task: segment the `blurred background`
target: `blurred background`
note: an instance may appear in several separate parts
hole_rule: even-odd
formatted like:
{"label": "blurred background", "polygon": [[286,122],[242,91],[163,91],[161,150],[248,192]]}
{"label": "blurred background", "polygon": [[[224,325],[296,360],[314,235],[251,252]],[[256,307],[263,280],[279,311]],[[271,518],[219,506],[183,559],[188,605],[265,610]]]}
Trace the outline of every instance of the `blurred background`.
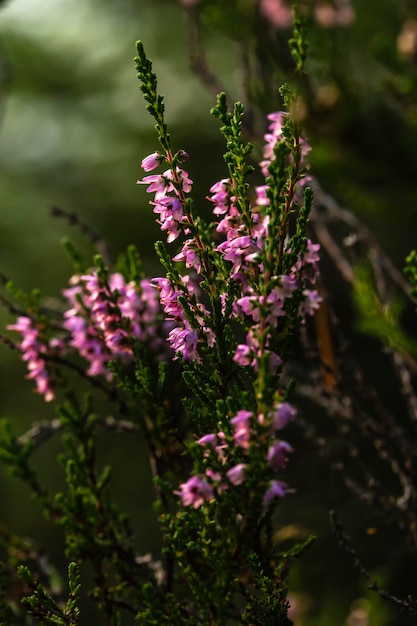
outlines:
{"label": "blurred background", "polygon": [[[56,298],[71,276],[71,264],[59,242],[68,235],[89,256],[91,247],[74,228],[49,214],[52,206],[74,212],[108,241],[115,256],[131,242],[139,247],[147,274],[160,275],[152,244],[159,236],[144,189],[137,186],[142,158],[157,149],[152,121],[145,109],[134,70],[135,40],[141,39],[158,75],[160,90],[166,97],[167,118],[175,148],[183,148],[191,155],[187,168],[196,185],[194,191],[203,213],[209,210],[204,199],[209,187],[226,173],[222,159],[223,143],[208,109],[214,104],[213,83],[203,84],[205,60],[232,97],[250,103],[249,115],[259,157],[266,112],[280,109],[278,86],[293,75],[286,42],[289,36],[288,5],[282,0],[204,0],[200,2],[167,0],[11,0],[0,2],[0,271],[25,289],[40,287],[45,298]],[[413,0],[337,0],[303,3],[309,34],[308,80],[303,84],[306,134],[312,146],[311,168],[325,191],[362,218],[400,269],[409,250],[416,245],[417,201],[417,3]],[[282,522],[295,539],[314,533],[319,537],[291,578],[296,626],[379,626],[412,623],[368,592],[329,528],[328,510],[334,506],[349,522],[369,567],[384,586],[394,585],[403,596],[414,591],[410,582],[414,564],[397,546],[395,533],[378,537],[376,517],[333,479],[313,449],[299,438],[287,480],[299,491],[283,508]],[[104,440],[103,458],[114,466],[118,501],[131,515],[138,532],[138,550],[158,549],[159,539],[153,531],[152,494],[148,467],[135,443],[121,436],[118,444]],[[31,388],[22,363],[2,345],[0,355],[0,415],[10,419],[19,435],[35,420],[50,418],[54,413]],[[31,503],[26,489],[0,469],[0,524],[52,548],[53,559],[62,567],[63,543],[59,531],[44,524],[36,506]],[[52,490],[62,487],[62,477],[54,462],[60,446],[51,441],[34,460]],[[201,40],[208,58],[193,61],[201,76],[190,69],[188,42],[194,36],[198,9]],[[366,342],[366,350],[376,350],[371,365],[379,360],[379,347]],[[4,310],[0,313],[2,329],[12,319]],[[347,318],[354,313],[340,294]]]}

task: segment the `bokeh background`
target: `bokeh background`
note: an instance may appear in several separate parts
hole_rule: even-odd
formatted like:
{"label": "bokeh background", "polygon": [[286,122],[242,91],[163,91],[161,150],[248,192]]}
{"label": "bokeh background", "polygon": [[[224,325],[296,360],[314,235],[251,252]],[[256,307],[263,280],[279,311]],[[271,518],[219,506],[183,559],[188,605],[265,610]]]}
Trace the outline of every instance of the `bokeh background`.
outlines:
{"label": "bokeh background", "polygon": [[[53,205],[76,213],[108,241],[115,256],[133,242],[141,251],[145,270],[152,275],[161,274],[152,246],[159,235],[143,188],[135,184],[142,174],[139,161],[157,147],[151,119],[146,112],[134,71],[135,40],[141,39],[158,75],[161,92],[166,95],[167,118],[175,146],[190,153],[188,168],[203,212],[209,210],[204,198],[210,185],[225,175],[218,125],[208,114],[214,98],[190,69],[187,48],[188,19],[183,6],[173,0],[9,0],[0,4],[0,271],[23,288],[40,287],[45,298],[56,298],[71,274],[71,264],[59,241],[68,236],[89,256],[92,248],[74,228],[49,214]],[[367,224],[399,268],[416,241],[417,209],[417,2],[409,0],[351,0],[355,15],[345,24],[322,24],[309,12],[309,84],[306,97],[306,131],[313,149],[311,155],[312,170],[325,190],[358,215]],[[368,566],[385,586],[395,585],[402,595],[413,592],[411,558],[398,549],[395,535],[367,534],[367,528],[378,528],[378,519],[331,478],[324,462],[299,437],[288,477],[298,487],[291,503],[283,505],[282,524],[298,539],[312,532],[319,537],[290,578],[297,611],[296,626],[379,626],[411,623],[370,594],[332,535],[328,518],[328,508],[336,507],[353,529],[358,547],[366,556]],[[288,77],[285,43],[290,30],[262,21],[253,21],[253,0],[205,0],[206,10],[203,16],[204,43],[211,68],[234,97],[244,99],[249,90],[242,77],[241,49],[258,50],[264,83],[251,86],[258,111],[279,109],[278,82]],[[132,516],[138,535],[138,550],[158,550],[160,540],[153,529],[152,490],[145,454],[128,437],[103,441],[102,461],[113,464],[116,499]],[[63,566],[63,542],[59,531],[43,523],[38,507],[31,503],[28,491],[0,467],[0,524],[49,547],[58,568]],[[50,419],[54,411],[35,395],[17,356],[0,347],[0,416],[9,417],[18,434],[27,429],[33,420]],[[61,488],[63,478],[55,460],[60,445],[51,441],[34,460],[51,489]],[[0,313],[2,329],[12,319],[6,311]],[[269,81],[270,94],[263,92]]]}

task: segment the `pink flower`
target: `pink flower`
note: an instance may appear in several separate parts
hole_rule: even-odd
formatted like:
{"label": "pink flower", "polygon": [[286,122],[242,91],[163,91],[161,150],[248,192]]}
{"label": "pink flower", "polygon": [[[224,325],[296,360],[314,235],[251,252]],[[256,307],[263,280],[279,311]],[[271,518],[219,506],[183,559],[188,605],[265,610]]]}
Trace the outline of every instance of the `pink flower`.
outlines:
{"label": "pink flower", "polygon": [[273,480],[265,493],[263,500],[264,506],[268,506],[275,498],[279,497],[281,498],[285,496],[287,492],[287,487],[286,483],[277,480]]}
{"label": "pink flower", "polygon": [[156,174],[147,176],[142,179],[137,181],[137,184],[147,184],[148,186],[146,190],[149,194],[155,192],[159,197],[173,190],[172,184],[162,175],[158,175]]}
{"label": "pink flower", "polygon": [[196,509],[202,506],[204,502],[212,500],[214,497],[214,493],[212,488],[208,482],[203,478],[199,476],[194,476],[180,485],[180,491],[175,491],[174,493],[180,496],[184,506],[191,506]]}
{"label": "pink flower", "polygon": [[212,433],[208,434],[207,434],[200,438],[197,442],[199,446],[208,445],[215,446],[217,442],[217,438],[216,434]]}
{"label": "pink flower", "polygon": [[243,410],[239,410],[235,417],[231,419],[231,423],[234,427],[234,438],[235,444],[244,449],[244,450],[248,450],[250,445],[250,421],[253,415],[252,411]]}
{"label": "pink flower", "polygon": [[22,354],[22,360],[27,362],[28,373],[26,377],[29,379],[34,379],[38,393],[44,396],[44,400],[48,402],[52,401],[55,396],[47,367],[46,362],[42,355],[46,353],[48,349],[48,344],[41,340],[39,336],[39,329],[35,326],[33,321],[27,316],[20,316],[15,324],[8,325],[6,329],[18,332],[22,335],[22,340],[18,347]]}
{"label": "pink flower", "polygon": [[320,305],[323,299],[319,294],[317,290],[304,289],[302,293],[306,299],[300,304],[299,311],[300,315],[304,316],[307,315],[314,315],[314,312],[320,308]]}
{"label": "pink flower", "polygon": [[247,464],[241,463],[233,467],[227,471],[226,475],[229,480],[233,485],[237,486],[243,483],[245,479],[245,471],[247,467]]}
{"label": "pink flower", "polygon": [[286,314],[282,307],[283,307],[285,300],[286,294],[284,289],[280,287],[275,287],[270,293],[267,297],[267,302],[270,308],[269,313],[267,317],[267,321],[271,326],[276,326],[278,321],[278,317],[286,316]]}
{"label": "pink flower", "polygon": [[198,334],[196,330],[189,327],[185,328],[177,327],[171,330],[168,336],[171,348],[176,352],[180,352],[184,360],[194,360],[200,363],[201,359],[197,350],[198,338]]}
{"label": "pink flower", "polygon": [[253,330],[249,330],[246,337],[246,344],[239,344],[236,349],[236,352],[233,358],[235,362],[242,366],[251,365],[256,367],[256,360],[255,356],[259,349],[259,341],[255,336]]}
{"label": "pink flower", "polygon": [[255,240],[249,235],[244,235],[235,237],[228,239],[217,247],[217,250],[223,254],[225,260],[230,261],[233,265],[233,276],[239,271],[244,260],[249,261],[254,260],[254,256],[260,253],[261,251]]}
{"label": "pink flower", "polygon": [[286,29],[290,27],[292,22],[292,15],[290,7],[282,0],[259,0],[260,11],[267,20],[276,28]]}
{"label": "pink flower", "polygon": [[253,317],[254,321],[259,321],[260,317],[259,310],[259,304],[261,303],[261,299],[256,296],[245,296],[236,300],[236,304],[238,308],[237,311],[241,310],[245,315]]}
{"label": "pink flower", "polygon": [[[179,179],[181,188],[184,193],[188,193],[191,191],[193,182],[189,177],[188,172],[177,167],[175,171],[175,176]],[[174,174],[172,170],[168,170],[163,173],[164,177],[168,180],[174,180]],[[173,184],[169,189],[170,191],[173,190],[177,193],[179,192]]]}
{"label": "pink flower", "polygon": [[267,460],[271,467],[275,470],[284,468],[286,464],[287,460],[287,454],[292,452],[293,450],[291,445],[285,441],[281,440],[275,440],[269,449],[267,456]]}
{"label": "pink flower", "polygon": [[267,196],[268,185],[264,185],[256,187],[256,202],[257,206],[267,206],[270,204],[270,200]]}
{"label": "pink flower", "polygon": [[152,279],[152,282],[156,283],[157,288],[160,292],[160,302],[168,319],[182,319],[184,315],[182,307],[178,300],[181,295],[184,293],[172,285],[170,280],[164,277]]}
{"label": "pink flower", "polygon": [[231,180],[227,179],[222,179],[213,185],[210,189],[210,191],[213,195],[207,199],[215,204],[213,211],[214,215],[222,215],[228,213],[230,207],[231,201],[228,184],[229,185]]}
{"label": "pink flower", "polygon": [[293,275],[283,275],[279,278],[281,279],[281,283],[285,291],[286,296],[290,295],[293,291],[295,291],[298,287],[296,279]]}
{"label": "pink flower", "polygon": [[147,172],[151,171],[157,167],[159,166],[163,159],[163,157],[157,152],[155,152],[150,155],[146,157],[142,160],[141,165],[142,169]]}
{"label": "pink flower", "polygon": [[285,427],[294,417],[296,415],[296,411],[292,405],[287,402],[282,402],[272,411],[267,415],[272,421],[272,426],[274,430],[279,430]]}
{"label": "pink flower", "polygon": [[343,27],[348,26],[355,20],[355,12],[349,1],[351,0],[335,0],[335,7],[331,4],[322,2],[316,5],[314,12],[315,19],[322,27],[327,28],[340,26]]}
{"label": "pink flower", "polygon": [[187,239],[184,244],[180,253],[173,257],[173,261],[184,261],[187,268],[193,267],[199,274],[201,269],[202,263],[200,257],[197,251],[195,241],[192,239]]}
{"label": "pink flower", "polygon": [[28,367],[29,373],[26,378],[35,380],[37,391],[40,395],[43,395],[46,402],[50,402],[54,399],[55,395],[51,387],[48,373],[46,369],[46,365],[44,359],[39,359],[36,361],[31,359],[28,363]]}

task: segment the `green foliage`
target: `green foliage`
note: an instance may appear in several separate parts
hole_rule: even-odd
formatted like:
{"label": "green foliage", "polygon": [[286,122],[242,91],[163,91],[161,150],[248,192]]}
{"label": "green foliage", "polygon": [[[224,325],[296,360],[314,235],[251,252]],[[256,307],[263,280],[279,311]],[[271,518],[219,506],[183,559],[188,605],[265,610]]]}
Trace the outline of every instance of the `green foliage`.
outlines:
{"label": "green foliage", "polygon": [[369,267],[365,265],[356,266],[355,273],[354,298],[359,313],[358,328],[363,332],[376,337],[391,348],[402,353],[417,355],[417,343],[401,329],[401,316],[404,310],[404,302],[398,298],[394,298],[384,301],[378,296]]}
{"label": "green foliage", "polygon": [[28,613],[34,616],[39,623],[54,626],[78,626],[80,611],[78,607],[80,588],[80,578],[78,569],[75,563],[70,563],[68,567],[69,595],[65,606],[61,607],[54,599],[51,595],[47,593],[42,585],[36,581],[28,568],[22,565],[18,569],[19,576],[22,581],[33,594],[23,598],[22,602]]}
{"label": "green foliage", "polygon": [[163,150],[170,151],[170,140],[166,125],[164,121],[164,114],[165,108],[163,96],[157,94],[157,79],[156,75],[152,70],[152,64],[145,54],[142,42],[138,41],[136,44],[137,54],[135,61],[137,71],[137,75],[140,83],[140,88],[144,95],[144,97],[148,104],[146,108],[154,118],[156,123],[155,127]]}
{"label": "green foliage", "polygon": [[254,170],[253,166],[248,165],[248,157],[251,153],[253,149],[253,145],[244,143],[242,139],[242,126],[244,111],[243,105],[239,102],[234,104],[233,113],[228,112],[226,94],[221,92],[218,97],[216,106],[211,110],[211,114],[218,119],[223,125],[220,130],[225,139],[228,150],[224,155],[224,159],[227,165],[230,179],[230,184],[233,189],[237,199],[242,217],[246,226],[250,229],[253,225],[253,218],[249,209],[249,203],[248,192],[249,188],[248,177]]}
{"label": "green foliage", "polygon": [[406,258],[406,265],[404,271],[409,280],[411,284],[411,295],[415,298],[417,298],[417,253],[414,249]]}
{"label": "green foliage", "polygon": [[289,40],[289,44],[290,50],[296,65],[296,73],[303,74],[305,70],[304,68],[308,50],[308,45],[306,29],[304,20],[302,19],[296,6],[293,6],[293,36]]}

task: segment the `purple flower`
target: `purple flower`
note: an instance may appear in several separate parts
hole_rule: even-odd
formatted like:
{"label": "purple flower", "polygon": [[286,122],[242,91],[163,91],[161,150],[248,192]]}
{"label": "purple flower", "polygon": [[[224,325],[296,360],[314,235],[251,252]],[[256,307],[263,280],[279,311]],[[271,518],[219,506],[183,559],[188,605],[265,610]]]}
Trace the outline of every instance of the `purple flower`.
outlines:
{"label": "purple flower", "polygon": [[196,330],[189,327],[185,328],[177,327],[171,330],[168,336],[171,348],[176,352],[180,352],[184,360],[194,360],[200,363],[201,359],[197,350],[198,338],[198,334]]}
{"label": "purple flower", "polygon": [[278,317],[285,316],[286,314],[282,307],[283,307],[285,300],[285,293],[284,289],[280,287],[275,287],[270,293],[267,297],[267,302],[269,306],[269,314],[267,317],[267,321],[270,325],[277,326]]}
{"label": "purple flower", "polygon": [[170,280],[164,277],[152,279],[152,282],[156,283],[158,289],[160,293],[160,302],[168,319],[182,319],[184,315],[182,307],[178,300],[181,295],[184,293],[171,284]]}
{"label": "purple flower", "polygon": [[159,166],[163,159],[163,157],[157,152],[155,152],[150,155],[146,157],[142,160],[141,165],[142,169],[147,172],[151,171],[157,167]]}
{"label": "purple flower", "polygon": [[233,271],[235,275],[238,272],[244,260],[249,261],[253,261],[255,257],[253,257],[261,251],[254,239],[249,234],[228,239],[217,247],[217,250],[223,254],[225,260],[230,261],[233,265]]}
{"label": "purple flower", "polygon": [[248,316],[252,316],[255,321],[259,321],[259,309],[260,299],[256,296],[244,296],[244,297],[237,299],[236,303],[238,307],[244,314]]}
{"label": "purple flower", "polygon": [[141,180],[137,180],[137,184],[148,184],[147,190],[146,188],[147,193],[151,193],[155,192],[156,196],[154,197],[158,198],[173,190],[174,188],[171,182],[163,175],[157,174],[146,176]]}
{"label": "purple flower", "polygon": [[306,299],[300,304],[299,311],[300,315],[304,316],[307,315],[314,315],[314,312],[320,308],[320,305],[323,299],[319,294],[317,290],[312,290],[306,289],[302,292]]}
{"label": "purple flower", "polygon": [[270,203],[269,197],[268,199],[267,194],[268,185],[262,185],[264,186],[260,186],[256,187],[256,202],[257,206],[268,206]]}
{"label": "purple flower", "polygon": [[177,197],[161,196],[157,198],[155,203],[151,202],[154,206],[153,212],[159,214],[159,218],[157,221],[160,225],[162,231],[167,231],[168,235],[167,240],[168,244],[178,238],[181,232],[180,224],[183,223],[184,219],[183,209],[181,201]]}
{"label": "purple flower", "polygon": [[226,475],[229,480],[233,485],[237,486],[243,483],[245,479],[245,471],[247,467],[247,464],[241,463],[233,467],[227,471]]}
{"label": "purple flower", "polygon": [[211,434],[207,434],[200,438],[197,442],[199,446],[208,445],[215,446],[217,442],[217,435],[213,433],[209,433]]}
{"label": "purple flower", "polygon": [[264,506],[268,506],[275,498],[279,497],[281,498],[285,496],[287,492],[287,487],[286,483],[277,480],[273,480],[265,493],[263,500]]}
{"label": "purple flower", "polygon": [[298,272],[302,271],[304,276],[313,284],[316,280],[317,276],[319,273],[318,261],[320,260],[319,255],[320,244],[313,244],[310,239],[307,242],[307,248],[305,252],[301,255],[294,266],[293,270]]}
{"label": "purple flower", "polygon": [[242,366],[251,365],[256,368],[257,362],[255,357],[259,349],[259,344],[258,340],[255,336],[253,330],[249,330],[246,337],[246,344],[239,344],[236,349],[235,356],[234,354],[233,360],[237,363]]}
{"label": "purple flower", "polygon": [[183,212],[181,201],[176,197],[164,196],[158,198],[156,202],[150,204],[154,204],[153,212],[160,215],[160,223],[164,223],[168,219],[174,220],[181,223],[184,217]]}
{"label": "purple flower", "polygon": [[198,275],[200,272],[202,264],[201,260],[196,248],[196,244],[194,239],[187,239],[184,243],[182,249],[180,253],[173,257],[173,261],[184,261],[187,268],[193,267],[196,271]]}
{"label": "purple flower", "polygon": [[207,199],[215,204],[213,211],[214,215],[222,215],[228,213],[230,206],[231,200],[229,190],[230,179],[222,179],[213,185],[210,189],[210,191],[213,195]]}
{"label": "purple flower", "polygon": [[292,452],[293,450],[291,445],[285,441],[281,440],[275,440],[269,449],[267,456],[267,460],[271,467],[275,470],[284,468],[286,464],[287,460],[287,454]]}
{"label": "purple flower", "polygon": [[230,487],[228,484],[222,481],[222,477],[220,473],[215,471],[210,468],[205,471],[206,475],[212,482],[217,494],[219,495]]}
{"label": "purple flower", "polygon": [[45,359],[41,356],[47,352],[47,345],[39,338],[39,330],[31,319],[25,316],[20,316],[15,324],[8,325],[6,329],[18,332],[22,335],[22,340],[18,347],[22,354],[22,360],[27,362],[28,373],[26,377],[34,380],[39,394],[44,396],[45,402],[50,402],[55,397]]}
{"label": "purple flower", "polygon": [[212,500],[214,497],[214,493],[212,488],[208,482],[203,478],[199,476],[192,476],[187,482],[180,484],[180,491],[175,491],[174,493],[180,496],[184,506],[191,506],[196,509],[202,506],[204,502]]}
{"label": "purple flower", "polygon": [[234,354],[233,360],[239,365],[243,367],[247,366],[251,364],[253,358],[253,354],[249,346],[245,344],[239,344],[236,349],[235,356]]}
{"label": "purple flower", "polygon": [[298,285],[296,279],[293,275],[283,275],[281,276],[280,277],[282,286],[285,292],[286,297],[287,296],[289,295],[298,288]]}
{"label": "purple flower", "polygon": [[275,409],[268,414],[268,416],[272,421],[272,426],[274,430],[279,430],[283,428],[293,419],[296,414],[295,408],[291,404],[284,402],[278,405]]}
{"label": "purple flower", "polygon": [[250,445],[250,421],[253,416],[253,412],[246,410],[239,410],[235,417],[231,419],[231,423],[234,427],[234,438],[235,444],[244,449],[244,450],[248,450]]}

